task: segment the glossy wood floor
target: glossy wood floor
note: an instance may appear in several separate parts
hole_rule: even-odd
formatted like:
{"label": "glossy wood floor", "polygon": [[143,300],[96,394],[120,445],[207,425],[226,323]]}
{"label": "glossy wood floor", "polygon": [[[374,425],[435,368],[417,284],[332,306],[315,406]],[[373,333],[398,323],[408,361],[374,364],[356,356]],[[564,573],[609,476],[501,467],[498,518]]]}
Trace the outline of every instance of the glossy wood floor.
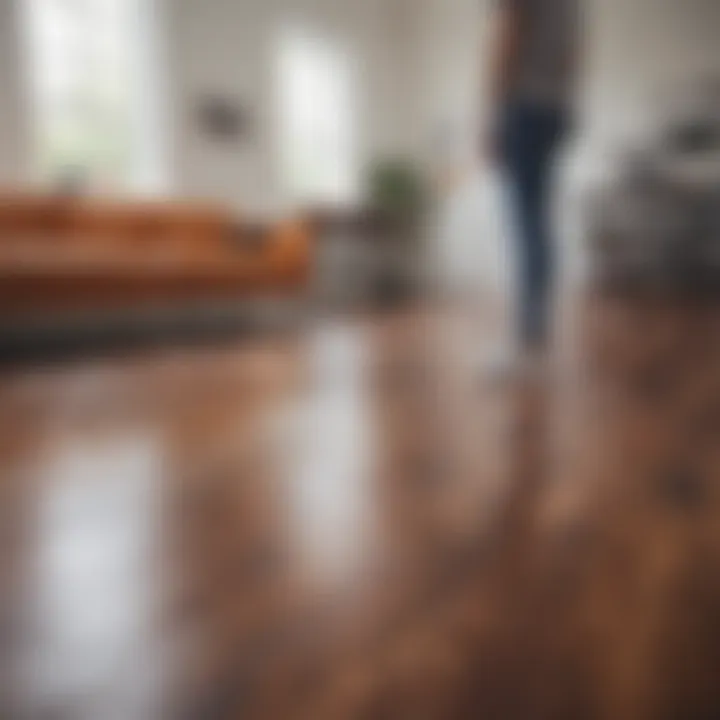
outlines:
{"label": "glossy wood floor", "polygon": [[720,717],[720,314],[713,306],[586,300],[571,303],[545,379],[520,385],[493,384],[469,363],[468,354],[494,342],[498,325],[480,311],[418,311],[375,320],[322,322],[298,337],[239,342],[223,349],[176,350],[5,373],[0,386],[0,717],[4,720],[235,720],[331,720],[540,719],[695,720]]}

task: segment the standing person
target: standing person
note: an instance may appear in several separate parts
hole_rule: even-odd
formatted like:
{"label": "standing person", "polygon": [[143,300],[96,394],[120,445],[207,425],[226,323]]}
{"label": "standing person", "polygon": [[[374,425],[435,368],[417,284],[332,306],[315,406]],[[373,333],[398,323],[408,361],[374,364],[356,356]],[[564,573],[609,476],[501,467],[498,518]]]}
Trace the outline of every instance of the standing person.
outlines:
{"label": "standing person", "polygon": [[494,16],[492,50],[490,61],[490,113],[483,149],[486,160],[502,169],[506,180],[517,264],[517,340],[522,357],[533,357],[544,350],[550,335],[553,280],[555,270],[554,247],[551,219],[553,172],[561,145],[572,121],[579,45],[579,0],[492,0]]}

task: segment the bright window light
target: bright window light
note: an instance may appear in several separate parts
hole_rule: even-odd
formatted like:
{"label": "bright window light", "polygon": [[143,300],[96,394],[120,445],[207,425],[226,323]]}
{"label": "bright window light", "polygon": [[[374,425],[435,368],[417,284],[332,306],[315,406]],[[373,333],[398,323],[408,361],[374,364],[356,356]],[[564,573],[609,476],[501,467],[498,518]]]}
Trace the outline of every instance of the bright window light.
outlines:
{"label": "bright window light", "polygon": [[146,44],[150,36],[146,31],[152,19],[149,0],[26,0],[30,95],[33,121],[31,172],[44,185],[76,184],[84,189],[120,191],[138,189],[151,183],[157,173],[150,169],[148,134],[155,130],[148,97],[150,86],[147,79],[155,68],[145,67],[152,54]]}
{"label": "bright window light", "polygon": [[359,181],[355,142],[354,74],[349,54],[336,43],[324,37],[308,34],[300,29],[286,29],[280,36],[277,63],[279,99],[279,143],[280,179],[286,197],[295,202],[329,202],[338,204],[351,203],[357,199]]}

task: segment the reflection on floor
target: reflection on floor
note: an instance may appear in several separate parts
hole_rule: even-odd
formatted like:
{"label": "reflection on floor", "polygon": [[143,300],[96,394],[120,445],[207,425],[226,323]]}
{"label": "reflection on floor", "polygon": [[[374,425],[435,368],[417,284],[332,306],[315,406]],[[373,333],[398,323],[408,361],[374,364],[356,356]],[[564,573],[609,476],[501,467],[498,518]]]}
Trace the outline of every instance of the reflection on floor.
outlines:
{"label": "reflection on floor", "polygon": [[544,380],[516,386],[492,384],[468,362],[468,351],[492,340],[495,330],[482,312],[426,311],[358,322],[322,324],[302,338],[260,341],[219,350],[169,351],[135,359],[105,360],[6,374],[0,385],[0,718],[103,720],[274,718],[287,720],[501,718],[592,719],[707,718],[720,716],[720,317],[713,308],[587,300],[566,325]]}

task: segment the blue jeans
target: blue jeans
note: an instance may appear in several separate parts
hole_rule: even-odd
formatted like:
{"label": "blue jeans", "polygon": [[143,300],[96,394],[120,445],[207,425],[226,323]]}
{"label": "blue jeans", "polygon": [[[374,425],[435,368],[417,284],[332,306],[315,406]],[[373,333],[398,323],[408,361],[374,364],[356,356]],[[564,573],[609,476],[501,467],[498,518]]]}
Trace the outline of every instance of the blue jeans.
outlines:
{"label": "blue jeans", "polygon": [[529,347],[541,345],[547,340],[552,295],[554,268],[554,246],[550,218],[552,182],[556,157],[568,125],[567,113],[563,110],[515,100],[505,107],[501,117],[500,138],[500,150],[508,185],[510,205],[516,239],[518,303],[518,331],[522,342]]}

